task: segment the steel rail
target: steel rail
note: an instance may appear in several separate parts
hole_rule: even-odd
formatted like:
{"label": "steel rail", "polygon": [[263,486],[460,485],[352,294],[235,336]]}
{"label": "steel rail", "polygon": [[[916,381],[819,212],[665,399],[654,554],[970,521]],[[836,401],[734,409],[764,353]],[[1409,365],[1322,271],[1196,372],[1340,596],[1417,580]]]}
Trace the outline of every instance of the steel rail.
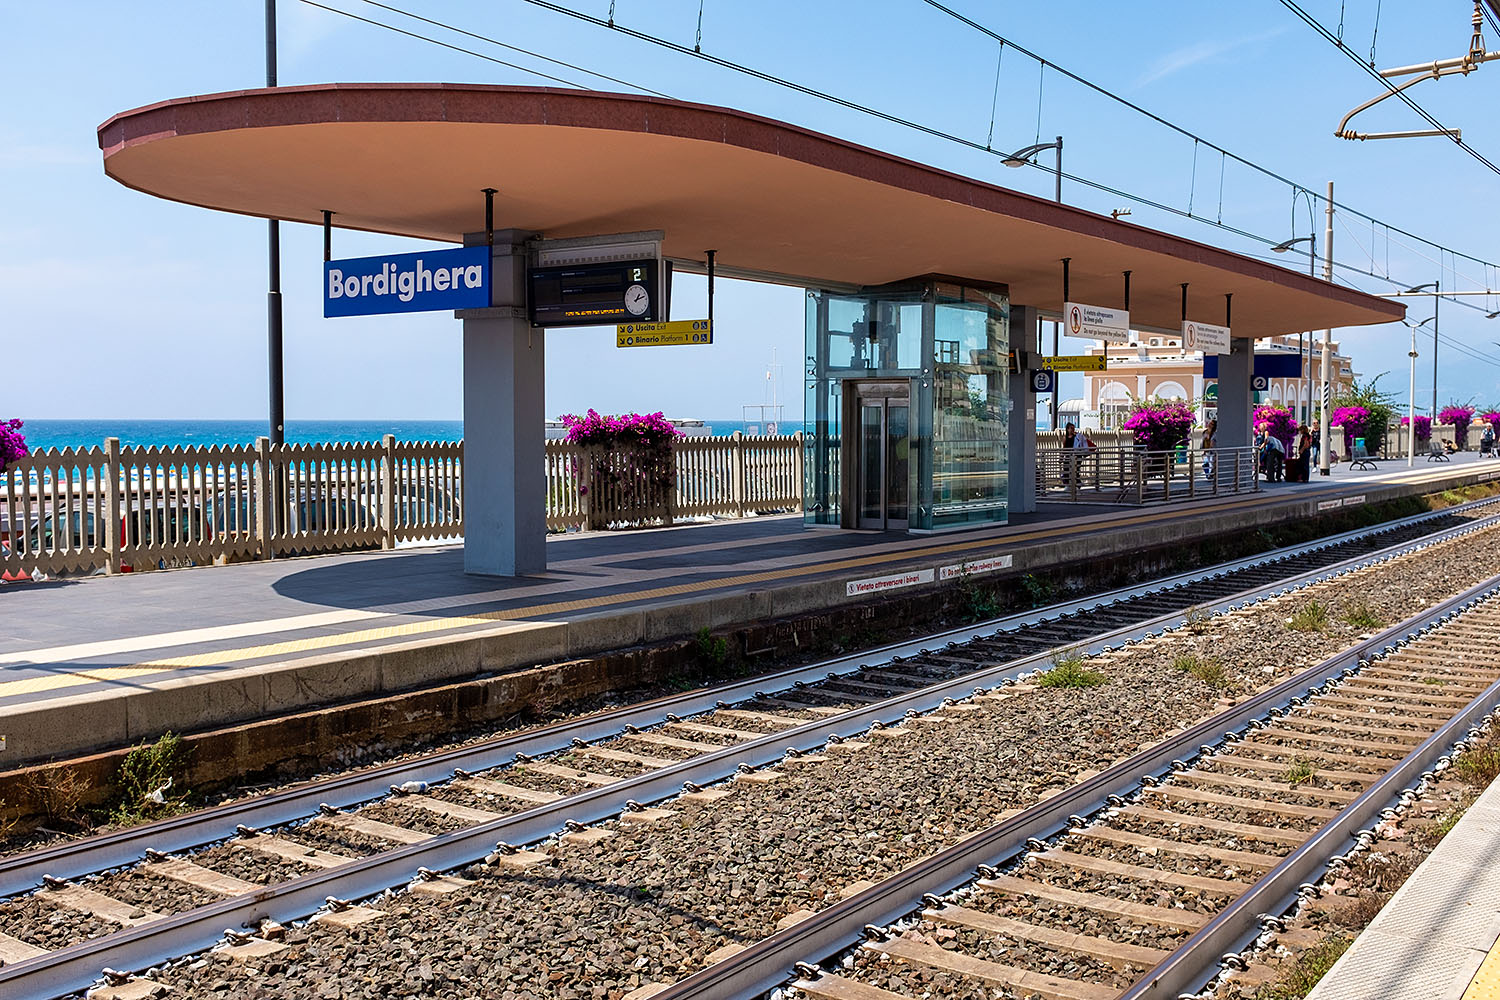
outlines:
{"label": "steel rail", "polygon": [[[106,966],[137,970],[210,947],[222,937],[224,927],[253,926],[266,917],[283,922],[312,914],[331,896],[357,900],[409,882],[421,867],[440,871],[459,867],[486,856],[496,844],[531,844],[555,833],[569,820],[588,824],[616,815],[634,800],[648,802],[672,796],[688,781],[702,786],[731,777],[742,763],[758,768],[781,758],[788,747],[803,750],[903,717],[907,711],[928,711],[984,685],[1002,683],[1049,663],[1050,650],[980,671],[733,746],[535,808],[385,852],[63,948],[0,968],[0,994],[11,1000],[44,1000],[88,987]],[[1060,826],[1067,814],[1099,807],[1090,793],[1101,779],[1167,767],[1174,756],[1211,738],[1225,724],[1293,689],[1287,680],[1238,708],[1188,729],[1188,735],[1111,767],[1095,779],[1056,795],[1037,807],[1049,826]],[[1328,566],[1258,589],[1263,596],[1287,592],[1496,524],[1499,515]],[[1080,647],[1091,653],[1153,635],[1186,620],[1185,612],[1174,612],[1096,637]],[[923,873],[936,863],[952,885],[964,880],[975,865],[970,862],[943,863],[944,853],[912,870]],[[860,905],[858,927],[873,920],[865,912],[871,892],[882,897],[893,891],[884,883],[849,900]],[[1238,608],[1245,596],[1238,594],[1202,607],[1212,614]],[[1362,652],[1397,634],[1393,628],[1357,647]],[[841,903],[825,913],[837,919],[848,907]],[[1030,824],[1018,844],[1041,828]],[[806,923],[822,926],[822,915]],[[760,944],[745,954],[759,955]]]}
{"label": "steel rail", "polygon": [[[1500,591],[1498,574],[1286,680],[1248,700],[1136,754],[994,826],[685,979],[655,995],[657,1000],[748,1000],[787,982],[788,972],[797,962],[818,962],[857,943],[867,925],[885,926],[911,913],[926,893],[942,894],[972,880],[979,865],[1001,865],[1027,849],[1027,840],[1050,838],[1068,827],[1072,815],[1087,816],[1105,807],[1114,796],[1124,797],[1140,790],[1143,776],[1160,777],[1172,769],[1173,761],[1185,761],[1219,745],[1226,736],[1246,728],[1251,721],[1340,676],[1375,653],[1403,641],[1455,611]],[[1151,996],[1167,996],[1175,984],[1190,982],[1186,960],[1174,955],[1158,969],[1161,986]],[[1350,806],[1368,803],[1359,814],[1367,819],[1391,798],[1389,783],[1374,786]],[[1242,918],[1211,922],[1193,940],[1205,937],[1216,925],[1215,943],[1243,935]],[[1314,850],[1306,844],[1276,868],[1306,874],[1316,861]],[[1415,759],[1436,740],[1434,736],[1410,755]],[[1270,902],[1257,893],[1255,914]],[[1500,692],[1499,681],[1479,698]],[[1470,718],[1476,710],[1471,704],[1462,717]],[[1410,773],[1402,761],[1402,776]]]}
{"label": "steel rail", "polygon": [[[1387,534],[1437,519],[1499,503],[1499,496],[1337,535],[1137,585],[938,633],[930,636],[760,676],[745,681],[652,700],[581,719],[327,779],[314,780],[262,796],[93,837],[0,858],[0,898],[26,892],[41,883],[43,876],[73,878],[138,862],[150,850],[170,854],[231,837],[240,826],[272,827],[306,818],[325,804],[343,809],[385,794],[391,785],[447,780],[456,768],[478,771],[509,763],[518,754],[537,756],[567,750],[575,739],[588,741],[616,736],[628,725],[643,727],[662,724],[669,713],[684,716],[712,710],[719,701],[749,700],[759,690],[824,679],[827,674],[912,656],[933,645],[993,636],[1014,629],[1071,617],[1243,571],[1262,568],[1380,534]],[[1399,544],[1398,549],[1436,540],[1490,523],[1488,518]],[[1230,596],[1231,602],[1305,577],[1305,573]],[[1350,558],[1346,563],[1374,558],[1378,552]],[[1344,564],[1340,563],[1312,572],[1323,573]]]}
{"label": "steel rail", "polygon": [[1190,938],[1144,978],[1122,994],[1119,1000],[1172,997],[1202,989],[1218,972],[1220,956],[1240,950],[1259,934],[1262,915],[1281,915],[1294,906],[1300,885],[1311,882],[1326,868],[1331,858],[1348,850],[1357,840],[1357,834],[1418,781],[1464,734],[1500,706],[1500,680],[1495,681],[1330,821]]}

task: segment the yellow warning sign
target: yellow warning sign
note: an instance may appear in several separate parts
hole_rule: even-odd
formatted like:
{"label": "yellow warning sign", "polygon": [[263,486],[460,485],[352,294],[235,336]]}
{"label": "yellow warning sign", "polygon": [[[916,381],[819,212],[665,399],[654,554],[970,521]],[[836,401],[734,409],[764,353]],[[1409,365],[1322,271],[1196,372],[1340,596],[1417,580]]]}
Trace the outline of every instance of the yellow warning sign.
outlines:
{"label": "yellow warning sign", "polygon": [[617,324],[617,347],[705,345],[712,343],[711,323],[707,319],[651,323]]}
{"label": "yellow warning sign", "polygon": [[1042,370],[1061,371],[1101,371],[1106,370],[1106,357],[1102,355],[1064,356],[1041,356],[1035,359],[1037,367]]}

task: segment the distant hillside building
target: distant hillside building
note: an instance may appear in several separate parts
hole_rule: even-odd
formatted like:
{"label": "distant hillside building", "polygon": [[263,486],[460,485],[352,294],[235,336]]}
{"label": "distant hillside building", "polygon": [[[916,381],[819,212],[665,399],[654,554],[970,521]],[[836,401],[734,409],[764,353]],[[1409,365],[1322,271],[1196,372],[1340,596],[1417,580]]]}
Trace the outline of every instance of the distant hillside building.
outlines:
{"label": "distant hillside building", "polygon": [[[1192,402],[1200,411],[1200,423],[1217,415],[1217,379],[1204,379],[1202,352],[1183,352],[1180,338],[1169,335],[1142,333],[1138,345],[1108,345],[1106,371],[1085,373],[1083,399],[1066,401],[1061,405],[1059,420],[1074,420],[1086,428],[1115,429],[1123,422],[1134,399],[1177,399]],[[1307,422],[1309,413],[1306,384],[1302,379],[1271,378],[1265,391],[1255,393],[1256,403],[1270,403],[1291,409],[1300,422]],[[1333,397],[1349,389],[1355,376],[1350,358],[1340,353],[1338,341],[1333,342]],[[1256,342],[1256,354],[1276,353],[1297,356],[1299,347],[1297,335],[1271,338]],[[1312,395],[1317,398],[1321,377],[1321,340],[1314,342],[1312,362]],[[1095,345],[1088,353],[1097,355],[1106,349]]]}

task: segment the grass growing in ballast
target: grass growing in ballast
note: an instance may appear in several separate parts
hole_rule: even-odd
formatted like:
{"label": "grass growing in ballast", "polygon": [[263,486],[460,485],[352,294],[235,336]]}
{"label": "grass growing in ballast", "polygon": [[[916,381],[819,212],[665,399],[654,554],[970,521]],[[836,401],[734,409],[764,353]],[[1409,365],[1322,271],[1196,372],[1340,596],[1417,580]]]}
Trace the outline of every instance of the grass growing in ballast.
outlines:
{"label": "grass growing in ballast", "polygon": [[1306,996],[1346,950],[1352,942],[1352,938],[1330,935],[1317,945],[1302,952],[1293,964],[1284,971],[1276,982],[1268,985],[1255,994],[1256,1000],[1297,1000]]}
{"label": "grass growing in ballast", "polygon": [[1283,778],[1290,784],[1295,785],[1304,783],[1311,780],[1316,774],[1316,766],[1310,759],[1298,756],[1287,770]]}
{"label": "grass growing in ballast", "polygon": [[1384,623],[1363,600],[1355,600],[1345,605],[1343,618],[1345,622],[1357,628],[1372,630],[1381,627]]}
{"label": "grass growing in ballast", "polygon": [[1064,651],[1053,655],[1052,668],[1036,677],[1034,683],[1042,687],[1073,688],[1089,688],[1107,683],[1108,679],[1103,673],[1085,667],[1083,656],[1075,651]]}
{"label": "grass growing in ballast", "polygon": [[1173,664],[1174,668],[1195,677],[1216,690],[1229,687],[1229,680],[1226,670],[1218,660],[1211,657],[1200,657],[1195,654],[1186,654],[1176,657]]}
{"label": "grass growing in ballast", "polygon": [[1328,610],[1327,606],[1315,600],[1311,600],[1288,619],[1288,625],[1291,629],[1304,632],[1321,631],[1328,625]]}

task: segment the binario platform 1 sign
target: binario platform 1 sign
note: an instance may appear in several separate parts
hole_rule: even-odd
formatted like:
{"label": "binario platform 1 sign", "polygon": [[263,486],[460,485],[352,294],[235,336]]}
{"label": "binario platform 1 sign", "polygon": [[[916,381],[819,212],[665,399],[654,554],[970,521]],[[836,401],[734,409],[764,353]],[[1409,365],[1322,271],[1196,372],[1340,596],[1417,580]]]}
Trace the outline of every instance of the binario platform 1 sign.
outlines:
{"label": "binario platform 1 sign", "polygon": [[491,305],[490,247],[479,246],[329,261],[324,264],[324,317],[338,317],[428,311],[486,308]]}

